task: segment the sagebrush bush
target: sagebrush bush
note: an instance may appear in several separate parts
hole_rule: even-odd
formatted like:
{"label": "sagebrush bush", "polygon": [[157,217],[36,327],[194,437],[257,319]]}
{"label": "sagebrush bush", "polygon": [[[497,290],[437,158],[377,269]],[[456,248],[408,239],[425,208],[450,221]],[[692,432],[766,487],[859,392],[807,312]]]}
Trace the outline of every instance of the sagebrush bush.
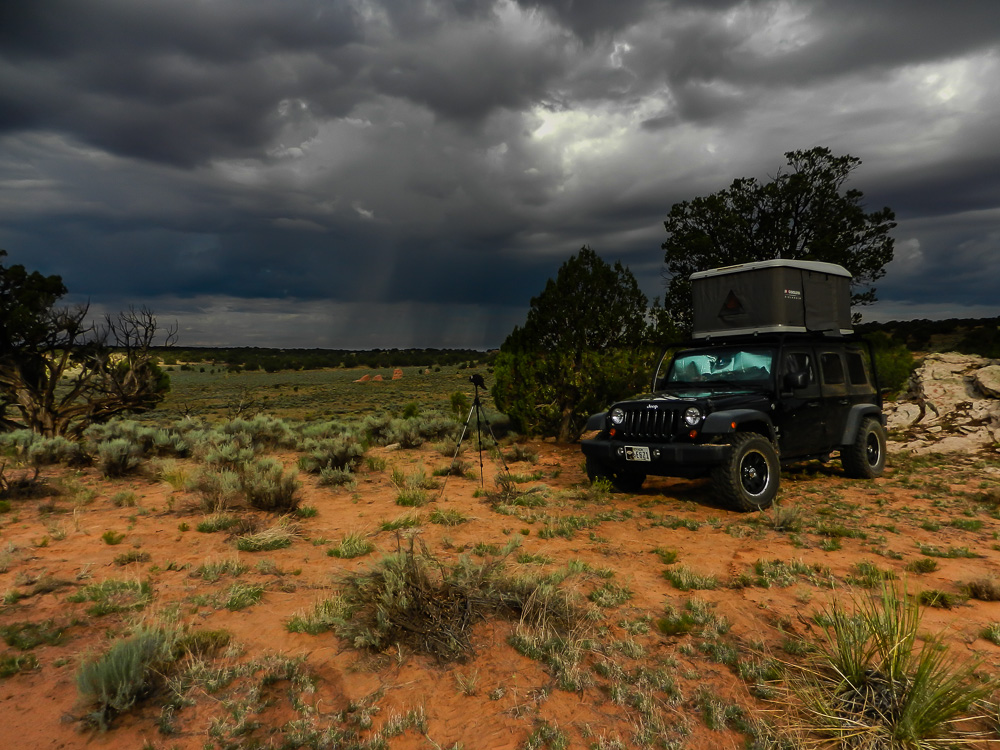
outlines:
{"label": "sagebrush bush", "polygon": [[133,472],[141,463],[142,452],[139,446],[133,443],[128,438],[115,438],[97,444],[98,465],[102,473],[108,477],[121,477]]}
{"label": "sagebrush bush", "polygon": [[253,448],[264,448],[293,447],[296,442],[295,434],[284,421],[269,415],[261,414],[249,420],[243,419],[235,419],[225,424],[220,428],[223,433],[233,436],[238,435],[245,436]]}
{"label": "sagebrush bush", "polygon": [[300,485],[295,474],[291,472],[286,473],[280,462],[272,458],[263,458],[244,464],[239,473],[240,482],[248,503],[255,508],[267,511],[287,512],[296,510],[299,501],[296,495]]}
{"label": "sagebrush bush", "polygon": [[349,470],[345,469],[324,468],[320,472],[319,483],[323,486],[332,486],[352,488],[356,485],[356,480],[353,474]]}
{"label": "sagebrush bush", "polygon": [[89,720],[106,730],[115,716],[127,710],[153,691],[163,671],[163,665],[170,661],[174,638],[164,630],[150,629],[141,632],[125,640],[118,641],[102,656],[84,662],[78,670],[76,678],[78,690],[83,698],[97,707],[88,716]]}
{"label": "sagebrush bush", "polygon": [[223,437],[217,434],[209,434],[203,446],[203,460],[208,465],[230,470],[237,470],[255,457],[255,451],[247,438],[241,435]]}
{"label": "sagebrush bush", "polygon": [[34,466],[40,466],[56,464],[78,464],[87,460],[81,447],[78,443],[61,436],[48,438],[40,437],[31,444],[27,451],[27,461]]}
{"label": "sagebrush bush", "polygon": [[324,470],[334,469],[351,471],[355,469],[361,464],[365,451],[363,444],[352,436],[340,436],[321,440],[309,439],[302,442],[300,450],[305,454],[299,458],[298,464],[300,469],[309,473],[320,473]]}
{"label": "sagebrush bush", "polygon": [[202,467],[193,475],[189,477],[186,485],[188,490],[196,492],[201,496],[201,506],[204,511],[213,513],[225,510],[230,507],[242,497],[243,488],[240,476],[237,472],[229,469],[214,470],[208,467]]}

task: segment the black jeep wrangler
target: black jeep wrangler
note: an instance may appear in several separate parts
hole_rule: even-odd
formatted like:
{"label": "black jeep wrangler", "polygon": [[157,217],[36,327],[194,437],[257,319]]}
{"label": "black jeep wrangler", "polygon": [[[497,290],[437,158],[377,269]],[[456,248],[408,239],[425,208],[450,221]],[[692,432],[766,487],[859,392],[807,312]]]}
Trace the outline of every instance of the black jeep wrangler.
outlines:
{"label": "black jeep wrangler", "polygon": [[589,478],[606,478],[623,491],[638,491],[648,475],[695,477],[710,475],[719,495],[741,511],[769,508],[779,488],[780,465],[810,459],[826,460],[837,451],[847,475],[871,479],[883,473],[886,441],[881,397],[870,349],[859,337],[807,333],[778,333],[734,336],[694,342],[670,358],[664,353],[653,380],[652,393],[616,403],[607,411],[591,416],[586,428],[600,431],[596,437],[581,441]]}

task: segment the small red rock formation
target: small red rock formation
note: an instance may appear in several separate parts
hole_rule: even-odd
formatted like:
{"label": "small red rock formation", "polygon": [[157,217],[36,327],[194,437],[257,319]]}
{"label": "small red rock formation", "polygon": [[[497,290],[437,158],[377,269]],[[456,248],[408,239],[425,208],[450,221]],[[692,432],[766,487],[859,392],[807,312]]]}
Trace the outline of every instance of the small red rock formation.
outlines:
{"label": "small red rock formation", "polygon": [[353,382],[367,382],[371,380],[371,376],[369,374],[365,374],[365,375],[358,379]]}
{"label": "small red rock formation", "polygon": [[396,368],[393,373],[392,380],[397,380],[402,379],[403,375],[402,369]]}
{"label": "small red rock formation", "polygon": [[372,379],[373,383],[375,381],[380,381],[380,382],[384,380],[381,374],[376,374]]}

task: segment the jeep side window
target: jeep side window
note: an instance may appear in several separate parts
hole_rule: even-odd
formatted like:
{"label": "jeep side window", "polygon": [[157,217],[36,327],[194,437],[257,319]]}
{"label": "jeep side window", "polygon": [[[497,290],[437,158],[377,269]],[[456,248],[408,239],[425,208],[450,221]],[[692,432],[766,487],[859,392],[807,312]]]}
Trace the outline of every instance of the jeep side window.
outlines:
{"label": "jeep side window", "polygon": [[860,352],[848,351],[846,354],[849,380],[852,385],[868,385],[868,380],[863,357]]}
{"label": "jeep side window", "polygon": [[839,354],[835,352],[826,352],[821,355],[821,369],[824,384],[831,385],[837,385],[845,383],[844,371],[842,361]]}
{"label": "jeep side window", "polygon": [[808,353],[802,352],[793,352],[786,354],[784,368],[784,374],[793,374],[803,372],[807,374],[805,385],[810,385],[815,383],[815,375],[811,358]]}

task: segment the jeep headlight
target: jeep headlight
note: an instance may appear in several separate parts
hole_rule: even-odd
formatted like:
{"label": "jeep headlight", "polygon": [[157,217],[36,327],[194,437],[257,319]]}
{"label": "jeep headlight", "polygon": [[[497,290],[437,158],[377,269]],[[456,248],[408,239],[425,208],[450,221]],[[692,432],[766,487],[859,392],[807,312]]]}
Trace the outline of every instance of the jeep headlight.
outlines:
{"label": "jeep headlight", "polygon": [[698,425],[702,419],[702,412],[696,407],[688,407],[684,413],[684,423],[690,427],[694,427]]}
{"label": "jeep headlight", "polygon": [[610,417],[612,424],[617,425],[622,424],[625,418],[625,414],[623,409],[619,407],[615,407],[610,413]]}

